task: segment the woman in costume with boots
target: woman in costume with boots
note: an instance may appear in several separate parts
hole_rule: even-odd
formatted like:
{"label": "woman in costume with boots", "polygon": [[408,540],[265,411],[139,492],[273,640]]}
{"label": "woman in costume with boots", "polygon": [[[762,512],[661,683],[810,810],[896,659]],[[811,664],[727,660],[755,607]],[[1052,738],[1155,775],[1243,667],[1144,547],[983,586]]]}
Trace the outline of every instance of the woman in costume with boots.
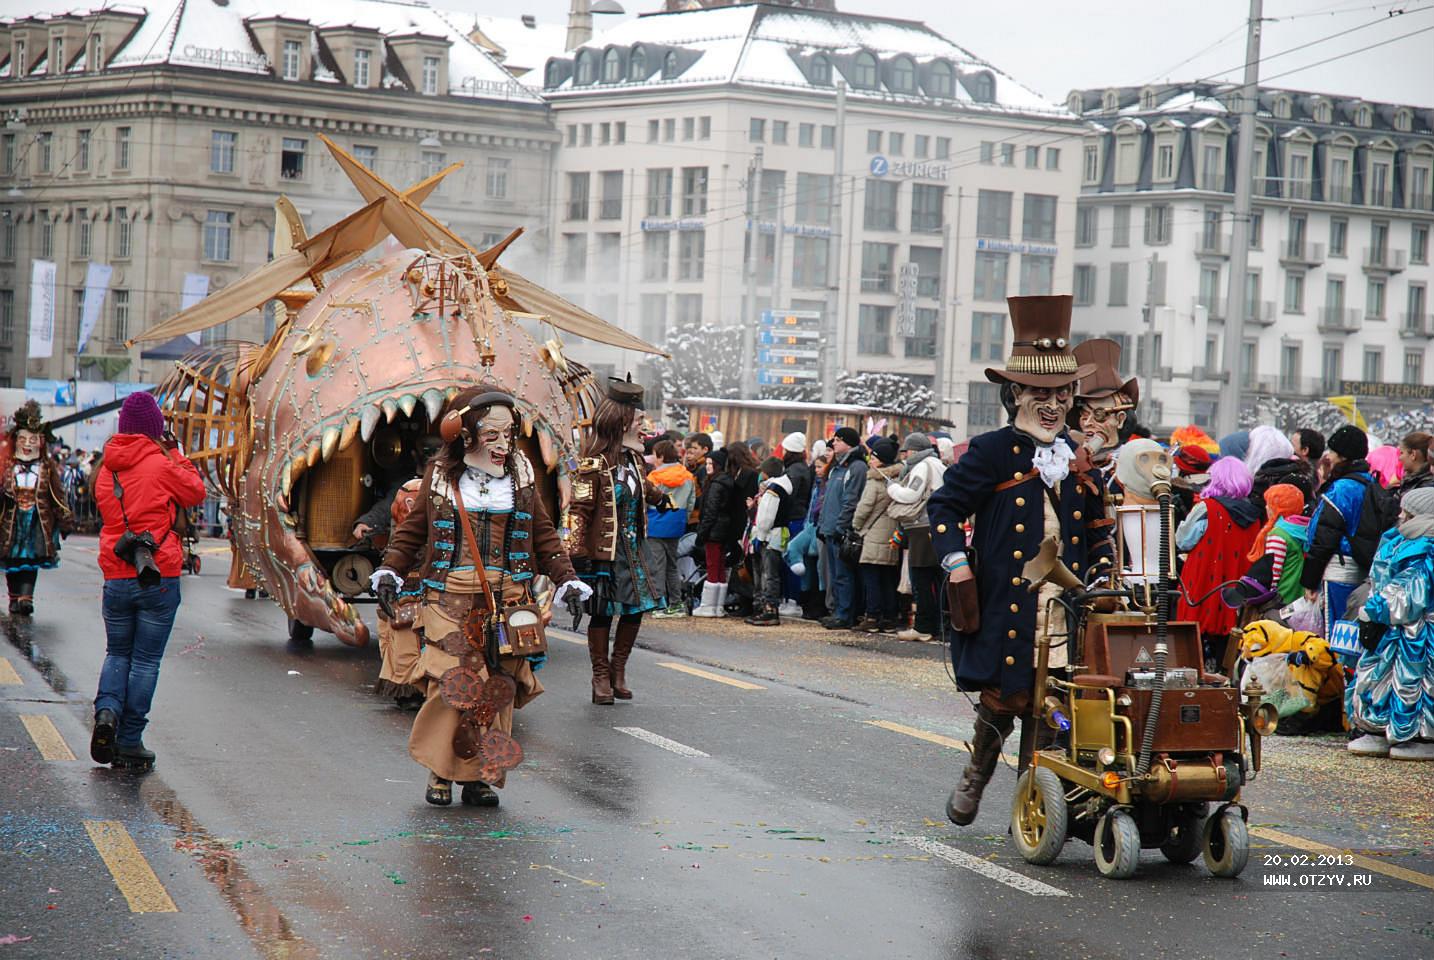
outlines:
{"label": "woman in costume with boots", "polygon": [[[426,697],[428,683],[421,666],[421,642],[416,631],[416,616],[424,588],[417,570],[412,570],[401,588],[393,618],[380,610],[378,618],[378,634],[381,662],[375,693],[380,696],[391,696],[400,709],[419,710]],[[420,494],[422,478],[416,477],[407,481],[398,489],[388,507],[390,518],[389,530],[396,530],[410,513]]]}
{"label": "woman in costume with boots", "polygon": [[72,528],[72,515],[62,488],[60,470],[48,454],[44,422],[38,403],[29,400],[16,411],[9,434],[11,456],[0,485],[0,561],[5,570],[9,596],[9,613],[28,617],[34,611],[34,593],[39,571],[58,567],[61,535],[67,536]]}
{"label": "woman in costume with boots", "polygon": [[533,465],[515,446],[515,400],[510,394],[483,386],[457,393],[439,426],[444,445],[426,468],[417,498],[393,534],[371,585],[391,622],[399,616],[405,579],[415,569],[423,590],[415,620],[422,642],[417,672],[427,697],[414,722],[409,747],[411,756],[430,771],[424,799],[437,806],[452,803],[452,782],[462,783],[462,803],[472,806],[495,806],[507,772],[522,762],[522,750],[511,736],[513,714],[544,691],[534,672],[546,661],[542,611],[534,604],[533,579],[541,573],[555,582],[554,603],[574,591],[585,599],[591,591],[576,578],[538,487]]}
{"label": "woman in costume with boots", "polygon": [[575,566],[593,593],[588,605],[589,622],[587,636],[592,668],[592,703],[610,705],[617,699],[633,699],[626,683],[625,668],[640,629],[643,613],[666,607],[660,584],[653,583],[646,565],[646,506],[660,502],[662,494],[646,480],[639,429],[642,417],[643,387],[630,382],[616,381],[597,410],[583,442],[569,510],[569,547]]}

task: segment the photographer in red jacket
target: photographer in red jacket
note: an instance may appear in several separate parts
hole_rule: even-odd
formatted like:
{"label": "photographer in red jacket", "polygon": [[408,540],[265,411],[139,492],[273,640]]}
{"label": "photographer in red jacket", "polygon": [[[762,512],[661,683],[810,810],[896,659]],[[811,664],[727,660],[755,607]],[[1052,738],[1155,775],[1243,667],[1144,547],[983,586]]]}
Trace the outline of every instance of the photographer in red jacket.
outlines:
{"label": "photographer in red jacket", "polygon": [[180,602],[181,545],[173,527],[178,509],[200,506],[206,495],[204,482],[195,465],[184,456],[173,436],[166,431],[163,416],[152,394],[141,392],[126,397],[119,415],[119,432],[105,444],[101,468],[95,477],[94,494],[102,519],[99,562],[105,580],[102,607],[108,644],[97,693],[90,755],[96,762],[149,770],[156,756],[141,743],[162,659]]}

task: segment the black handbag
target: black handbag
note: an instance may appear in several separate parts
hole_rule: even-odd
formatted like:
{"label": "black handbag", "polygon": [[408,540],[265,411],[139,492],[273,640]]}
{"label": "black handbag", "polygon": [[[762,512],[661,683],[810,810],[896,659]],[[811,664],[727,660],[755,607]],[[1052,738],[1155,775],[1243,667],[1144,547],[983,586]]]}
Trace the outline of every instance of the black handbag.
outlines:
{"label": "black handbag", "polygon": [[841,533],[838,545],[838,554],[841,560],[850,564],[859,564],[863,548],[863,536],[854,529],[848,528]]}

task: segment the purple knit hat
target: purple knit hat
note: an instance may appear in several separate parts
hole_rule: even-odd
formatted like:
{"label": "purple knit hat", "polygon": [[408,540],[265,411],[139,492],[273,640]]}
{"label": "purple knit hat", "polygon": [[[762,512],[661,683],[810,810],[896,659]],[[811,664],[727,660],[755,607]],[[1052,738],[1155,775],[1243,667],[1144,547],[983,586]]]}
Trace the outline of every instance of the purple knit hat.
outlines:
{"label": "purple knit hat", "polygon": [[119,434],[142,434],[158,440],[162,437],[165,427],[163,416],[157,403],[152,394],[142,391],[131,394],[124,399],[119,415]]}

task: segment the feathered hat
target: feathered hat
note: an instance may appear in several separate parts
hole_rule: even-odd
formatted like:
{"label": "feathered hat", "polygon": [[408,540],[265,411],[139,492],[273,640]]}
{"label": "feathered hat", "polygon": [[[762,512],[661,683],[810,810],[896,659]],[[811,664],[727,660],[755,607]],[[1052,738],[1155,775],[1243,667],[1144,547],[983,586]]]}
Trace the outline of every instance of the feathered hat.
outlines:
{"label": "feathered hat", "polygon": [[10,430],[12,434],[21,430],[25,430],[35,433],[46,433],[46,422],[38,402],[34,400],[28,400],[16,410],[11,419]]}

